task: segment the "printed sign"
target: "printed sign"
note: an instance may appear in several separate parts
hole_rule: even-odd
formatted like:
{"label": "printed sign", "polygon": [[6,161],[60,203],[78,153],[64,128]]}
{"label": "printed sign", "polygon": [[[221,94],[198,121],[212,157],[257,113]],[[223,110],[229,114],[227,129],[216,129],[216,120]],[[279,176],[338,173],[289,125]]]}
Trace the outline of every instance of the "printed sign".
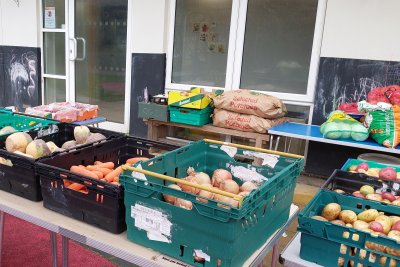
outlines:
{"label": "printed sign", "polygon": [[45,7],[44,12],[44,28],[56,28],[56,22],[55,11],[55,7]]}

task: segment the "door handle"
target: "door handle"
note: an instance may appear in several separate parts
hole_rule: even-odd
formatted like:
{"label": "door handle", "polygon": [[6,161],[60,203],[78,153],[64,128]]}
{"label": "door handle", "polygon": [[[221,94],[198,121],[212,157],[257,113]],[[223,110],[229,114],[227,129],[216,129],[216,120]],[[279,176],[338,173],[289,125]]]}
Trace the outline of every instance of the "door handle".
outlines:
{"label": "door handle", "polygon": [[73,44],[73,46],[71,46],[70,51],[70,55],[69,59],[72,61],[76,60],[77,58],[77,40],[74,38],[69,38],[70,42],[71,40]]}
{"label": "door handle", "polygon": [[76,40],[78,40],[82,41],[83,50],[82,51],[82,57],[76,57],[75,60],[80,61],[81,61],[85,60],[86,56],[86,40],[82,37],[77,37]]}

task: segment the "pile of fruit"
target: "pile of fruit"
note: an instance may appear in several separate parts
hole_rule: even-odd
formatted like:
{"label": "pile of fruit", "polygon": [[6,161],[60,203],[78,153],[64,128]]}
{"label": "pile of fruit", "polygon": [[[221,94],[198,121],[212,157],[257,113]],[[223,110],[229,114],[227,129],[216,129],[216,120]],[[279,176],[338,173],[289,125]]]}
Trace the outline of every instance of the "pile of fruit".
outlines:
{"label": "pile of fruit", "polygon": [[[352,195],[361,198],[377,201],[386,203],[398,206],[400,206],[400,196],[396,196],[394,193],[390,192],[380,192],[379,193],[380,189],[375,190],[371,185],[363,185],[360,189],[359,191],[356,191],[352,193]],[[340,193],[344,193],[344,191],[338,189],[334,192]]]}
{"label": "pile of fruit", "polygon": [[[119,176],[122,171],[122,165],[117,166],[112,162],[105,162],[95,161],[93,165],[89,165],[85,166],[81,165],[74,165],[70,167],[70,171],[77,174],[101,180],[119,186]],[[84,184],[73,182],[67,179],[63,179],[64,186],[70,189],[78,191],[84,193],[88,193],[88,190]],[[135,157],[127,160],[126,164],[130,165],[134,164],[139,161],[149,160],[145,157]]]}
{"label": "pile of fruit", "polygon": [[[367,232],[375,236],[382,236],[390,238],[400,242],[400,216],[393,216],[387,215],[375,209],[369,209],[357,214],[351,210],[343,210],[339,204],[335,203],[328,203],[323,209],[320,215],[311,217],[312,218],[333,223],[362,231]],[[400,250],[385,246],[369,241],[366,244],[366,248],[376,251],[386,253],[400,258]],[[392,258],[389,266],[396,266],[396,261]],[[349,232],[343,232],[343,238],[349,238]],[[361,252],[359,257],[362,257]]]}
{"label": "pile of fruit", "polygon": [[24,132],[17,132],[10,135],[6,138],[6,150],[10,152],[34,159],[37,159],[41,157],[48,156],[52,153],[69,149],[73,148],[77,146],[103,140],[107,138],[99,133],[91,133],[88,127],[84,126],[76,126],[74,129],[74,136],[75,140],[71,140],[64,143],[61,148],[57,146],[54,142],[46,142],[41,139],[32,140],[32,137],[28,133]]}
{"label": "pile of fruit", "polygon": [[[211,188],[217,189],[244,197],[248,196],[252,190],[254,190],[258,188],[260,184],[250,181],[246,181],[240,187],[237,182],[233,180],[232,174],[228,171],[224,169],[218,169],[214,171],[212,177],[203,172],[197,172],[191,167],[187,170],[188,176],[180,179]],[[238,205],[238,201],[232,198],[210,192],[206,190],[201,190],[194,187],[178,183],[179,184],[170,184],[169,187],[179,191],[183,191],[198,195],[199,196],[195,199],[201,202],[207,203],[209,199],[218,201],[228,204],[226,205],[217,205],[221,207],[228,209],[232,207],[237,209]],[[185,209],[191,210],[193,207],[192,202],[170,195],[164,194],[163,197],[166,202]]]}
{"label": "pile of fruit", "polygon": [[346,170],[353,173],[364,173],[370,176],[394,181],[396,180],[400,180],[400,172],[396,172],[395,168],[390,167],[382,168],[370,168],[368,164],[369,163],[361,163],[358,165],[352,165]]}

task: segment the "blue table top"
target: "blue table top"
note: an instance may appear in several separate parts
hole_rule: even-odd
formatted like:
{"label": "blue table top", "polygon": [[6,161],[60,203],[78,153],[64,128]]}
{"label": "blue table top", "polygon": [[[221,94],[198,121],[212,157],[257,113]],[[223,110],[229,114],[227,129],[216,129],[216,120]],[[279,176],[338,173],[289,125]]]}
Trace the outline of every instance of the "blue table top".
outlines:
{"label": "blue table top", "polygon": [[307,140],[335,144],[340,145],[357,147],[367,149],[387,152],[392,153],[396,153],[400,154],[399,146],[395,149],[391,148],[387,148],[377,143],[370,138],[365,141],[355,141],[351,139],[340,140],[336,140],[324,138],[320,131],[320,126],[289,122],[275,126],[269,129],[268,133],[273,135],[277,135],[290,137]]}
{"label": "blue table top", "polygon": [[107,121],[105,117],[97,117],[95,118],[81,121],[73,122],[74,124],[83,125],[89,125],[98,123]]}

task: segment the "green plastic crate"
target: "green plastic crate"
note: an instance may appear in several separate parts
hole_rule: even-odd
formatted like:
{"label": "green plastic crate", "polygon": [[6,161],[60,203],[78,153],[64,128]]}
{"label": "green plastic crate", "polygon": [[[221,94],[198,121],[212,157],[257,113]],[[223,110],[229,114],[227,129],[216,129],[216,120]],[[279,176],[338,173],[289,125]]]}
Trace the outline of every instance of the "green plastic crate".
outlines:
{"label": "green plastic crate", "polygon": [[[386,253],[366,248],[367,242],[371,242],[396,249],[400,251],[400,244],[392,239],[380,236],[373,236],[370,233],[332,223],[311,218],[312,216],[321,214],[323,207],[329,203],[337,203],[342,206],[342,210],[352,210],[358,214],[363,211],[370,208],[385,212],[386,215],[393,215],[400,216],[400,207],[378,202],[362,199],[351,196],[339,194],[331,191],[321,190],[319,192],[300,213],[298,217],[299,221],[298,229],[301,233],[301,242],[300,257],[305,260],[325,266],[347,266],[352,260],[353,265],[377,267],[389,266],[390,259],[396,260],[398,267],[400,264],[400,258]],[[386,257],[386,261],[381,266],[380,261],[385,259],[381,257]],[[343,265],[338,265],[338,260],[343,261]],[[375,259],[374,262],[369,261]],[[357,249],[356,253],[353,252]]]}
{"label": "green plastic crate", "polygon": [[[222,208],[220,202],[209,199],[207,203],[201,202],[196,199],[197,195],[168,188],[170,182],[147,175],[125,170],[119,179],[125,190],[124,200],[126,209],[126,221],[128,229],[128,239],[134,242],[151,248],[195,266],[215,267],[220,260],[220,266],[240,266],[280,227],[285,223],[288,218],[295,188],[297,179],[303,167],[303,158],[292,158],[280,156],[274,168],[263,166],[254,166],[248,163],[241,162],[237,159],[255,152],[244,149],[201,141],[197,141],[186,146],[141,163],[136,167],[153,172],[179,178],[186,177],[186,172],[189,166],[194,167],[196,171],[203,171],[211,175],[214,170],[220,168],[227,169],[241,167],[251,169],[267,178],[257,190],[252,191],[250,195],[244,198],[241,208]],[[163,193],[188,200],[193,203],[193,210],[186,210],[163,201]],[[200,250],[210,257],[202,263],[194,262],[194,250]],[[143,219],[151,224],[150,229],[142,225]],[[234,156],[229,156],[226,151],[237,150]],[[161,225],[167,226],[164,228],[157,228]],[[236,182],[242,183],[234,176]],[[139,218],[135,214],[142,214]]]}
{"label": "green plastic crate", "polygon": [[138,104],[138,116],[139,118],[152,119],[165,122],[169,121],[169,115],[168,106],[166,105],[162,105],[154,103],[150,103],[140,102]]}
{"label": "green plastic crate", "polygon": [[212,117],[211,117],[213,110],[213,108],[209,106],[209,107],[200,110],[194,109],[169,106],[170,114],[170,121],[173,122],[192,125],[196,126],[200,126],[208,124],[212,122]]}
{"label": "green plastic crate", "polygon": [[[0,129],[1,129],[6,126],[11,126],[17,130],[18,131],[26,131],[50,125],[51,124],[59,124],[56,121],[33,117],[20,114],[11,113],[6,111],[7,112],[0,112]],[[3,141],[8,134],[4,134],[6,135],[0,135],[0,139]]]}
{"label": "green plastic crate", "polygon": [[361,163],[366,163],[368,164],[370,168],[382,168],[391,167],[395,169],[397,171],[395,172],[400,172],[400,167],[392,165],[385,164],[379,163],[373,161],[369,161],[354,159],[348,159],[342,167],[341,169],[345,171],[347,171],[348,170],[350,166],[355,165],[357,166],[358,165]]}

